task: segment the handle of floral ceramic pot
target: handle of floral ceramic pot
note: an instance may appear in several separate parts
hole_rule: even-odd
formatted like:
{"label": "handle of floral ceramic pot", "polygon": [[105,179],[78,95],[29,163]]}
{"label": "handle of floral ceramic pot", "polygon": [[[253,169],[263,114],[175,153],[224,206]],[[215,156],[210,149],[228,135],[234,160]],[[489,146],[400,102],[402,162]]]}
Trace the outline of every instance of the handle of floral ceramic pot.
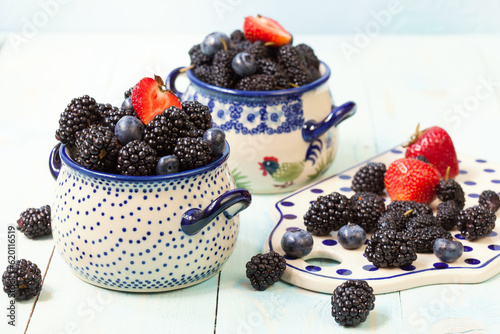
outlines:
{"label": "handle of floral ceramic pot", "polygon": [[59,174],[61,166],[60,149],[61,143],[57,143],[54,147],[51,152],[49,158],[49,169],[51,173],[51,174],[54,178],[56,180]]}
{"label": "handle of floral ceramic pot", "polygon": [[194,235],[204,228],[207,225],[217,216],[223,212],[227,219],[231,219],[250,205],[251,201],[251,194],[245,189],[234,189],[220,196],[211,203],[204,209],[200,209],[194,208],[190,209],[184,213],[181,219],[181,228],[184,233],[188,235]]}
{"label": "handle of floral ceramic pot", "polygon": [[310,142],[319,137],[328,131],[331,127],[336,126],[356,113],[357,107],[355,103],[351,101],[345,103],[338,107],[332,106],[332,110],[329,114],[323,121],[317,122],[310,120],[305,122],[302,128],[302,135],[305,142]]}
{"label": "handle of floral ceramic pot", "polygon": [[166,78],[165,83],[166,88],[170,90],[180,99],[181,99],[183,93],[177,90],[175,85],[175,81],[179,75],[180,74],[184,72],[182,70],[186,67],[178,67],[171,71]]}

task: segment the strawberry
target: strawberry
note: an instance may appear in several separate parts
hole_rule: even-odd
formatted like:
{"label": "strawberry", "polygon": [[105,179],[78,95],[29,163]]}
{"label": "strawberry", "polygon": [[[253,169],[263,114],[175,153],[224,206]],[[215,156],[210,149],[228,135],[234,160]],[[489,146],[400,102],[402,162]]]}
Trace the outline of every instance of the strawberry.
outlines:
{"label": "strawberry", "polygon": [[291,42],[292,37],[279,23],[272,19],[258,15],[257,17],[249,16],[245,18],[244,26],[243,29],[245,37],[248,41],[253,42],[258,40],[262,41],[266,43],[273,43],[272,46],[282,46],[287,44]]}
{"label": "strawberry", "polygon": [[448,167],[450,168],[449,178],[453,178],[459,174],[459,166],[457,157],[453,143],[450,137],[446,131],[440,127],[436,126],[420,131],[419,130],[419,126],[417,126],[416,132],[412,137],[410,143],[408,143],[405,155],[406,158],[413,158],[417,156],[424,156],[429,162],[437,168],[442,176],[444,176]]}
{"label": "strawberry", "polygon": [[399,200],[415,201],[428,204],[433,201],[436,197],[435,189],[440,180],[441,175],[435,167],[420,160],[414,159],[401,158],[393,162],[388,168],[386,172],[384,181],[386,189],[392,201]]}
{"label": "strawberry", "polygon": [[132,91],[132,103],[135,111],[144,124],[148,124],[156,115],[160,114],[171,106],[175,106],[182,109],[181,102],[173,92],[165,88],[164,83],[161,77],[155,75],[155,79],[147,77],[143,78],[140,82],[135,85]]}

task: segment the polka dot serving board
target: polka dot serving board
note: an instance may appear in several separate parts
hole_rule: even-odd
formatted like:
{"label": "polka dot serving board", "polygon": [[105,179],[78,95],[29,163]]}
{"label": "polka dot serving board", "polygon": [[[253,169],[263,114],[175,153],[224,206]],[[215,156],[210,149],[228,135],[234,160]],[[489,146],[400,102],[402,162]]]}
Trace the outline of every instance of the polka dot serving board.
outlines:
{"label": "polka dot serving board", "polygon": [[[444,283],[477,283],[487,280],[500,272],[500,239],[498,223],[492,233],[481,239],[471,242],[464,239],[456,229],[450,232],[464,244],[463,256],[453,263],[442,263],[433,253],[418,253],[418,259],[411,265],[400,268],[376,268],[363,256],[365,245],[356,250],[346,250],[337,241],[337,231],[327,236],[314,236],[313,250],[305,258],[293,259],[286,256],[280,245],[283,234],[292,227],[304,228],[302,216],[307,212],[311,201],[322,195],[337,191],[349,197],[354,194],[350,187],[353,176],[360,167],[368,162],[383,162],[388,166],[393,161],[404,156],[404,152],[398,147],[386,152],[336,175],[307,186],[283,198],[274,204],[273,219],[276,223],[264,246],[265,251],[274,250],[287,258],[287,268],[281,279],[302,288],[325,293],[332,293],[336,286],[349,279],[366,279],[377,294],[392,292],[425,285]],[[466,195],[466,208],[477,204],[479,194],[484,190],[500,191],[500,165],[480,159],[459,155],[460,173],[455,180],[462,185]],[[439,199],[430,204],[435,211]],[[383,198],[387,204],[391,201],[386,194]]]}

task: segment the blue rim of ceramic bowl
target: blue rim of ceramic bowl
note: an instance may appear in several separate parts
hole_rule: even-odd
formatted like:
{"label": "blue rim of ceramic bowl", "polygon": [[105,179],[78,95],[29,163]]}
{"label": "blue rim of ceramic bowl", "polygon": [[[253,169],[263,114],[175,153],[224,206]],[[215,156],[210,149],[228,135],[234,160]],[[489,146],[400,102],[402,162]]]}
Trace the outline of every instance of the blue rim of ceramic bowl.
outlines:
{"label": "blue rim of ceramic bowl", "polygon": [[63,143],[60,147],[59,151],[61,159],[67,166],[81,173],[97,178],[106,179],[114,181],[146,182],[158,182],[190,177],[207,172],[216,168],[223,164],[229,158],[230,148],[228,143],[226,140],[224,151],[220,157],[205,166],[182,172],[172,174],[164,175],[138,176],[132,176],[117,174],[113,174],[95,171],[86,168],[78,164],[70,157],[66,151],[66,147]]}
{"label": "blue rim of ceramic bowl", "polygon": [[324,68],[324,72],[322,76],[318,79],[308,84],[295,88],[286,89],[269,91],[249,91],[239,90],[224,88],[208,84],[204,82],[199,79],[193,74],[192,70],[187,70],[187,75],[191,83],[208,90],[214,91],[220,93],[236,96],[254,97],[259,96],[265,97],[272,96],[280,96],[292,94],[296,94],[303,93],[307,91],[311,90],[321,85],[326,82],[329,78],[331,74],[330,68],[323,62],[321,60],[320,63]]}

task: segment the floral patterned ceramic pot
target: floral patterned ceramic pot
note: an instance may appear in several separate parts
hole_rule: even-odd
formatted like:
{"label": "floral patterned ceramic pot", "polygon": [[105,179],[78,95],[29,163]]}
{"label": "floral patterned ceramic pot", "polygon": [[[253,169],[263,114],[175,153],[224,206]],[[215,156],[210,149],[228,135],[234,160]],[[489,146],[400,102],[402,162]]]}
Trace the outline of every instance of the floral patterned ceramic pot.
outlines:
{"label": "floral patterned ceramic pot", "polygon": [[251,203],[251,195],[245,189],[235,189],[235,184],[228,167],[229,146],[226,142],[226,149],[221,157],[204,167],[176,174],[152,176],[125,176],[91,171],[75,163],[70,157],[71,153],[64,145],[56,146],[51,153],[49,164],[57,183],[52,215],[52,232],[57,250],[76,276],[85,281],[100,287],[133,292],[164,291],[187,287],[203,281],[215,275],[230,256],[234,248],[239,228],[238,213]]}
{"label": "floral patterned ceramic pot", "polygon": [[232,173],[238,185],[246,188],[255,193],[276,193],[294,190],[308,183],[323,173],[333,162],[337,147],[337,125],[354,114],[356,110],[355,103],[349,102],[337,107],[333,105],[327,82],[330,76],[330,69],[325,63],[321,63],[320,68],[321,78],[309,84],[296,88],[272,91],[245,91],[220,88],[200,81],[189,69],[186,73],[189,80],[189,85],[184,93],[178,91],[175,86],[175,82],[182,68],[178,68],[171,72],[166,80],[167,87],[176,93],[183,101],[194,100],[208,106],[212,114],[214,126],[225,131],[227,140],[232,145],[232,156],[229,162]]}

